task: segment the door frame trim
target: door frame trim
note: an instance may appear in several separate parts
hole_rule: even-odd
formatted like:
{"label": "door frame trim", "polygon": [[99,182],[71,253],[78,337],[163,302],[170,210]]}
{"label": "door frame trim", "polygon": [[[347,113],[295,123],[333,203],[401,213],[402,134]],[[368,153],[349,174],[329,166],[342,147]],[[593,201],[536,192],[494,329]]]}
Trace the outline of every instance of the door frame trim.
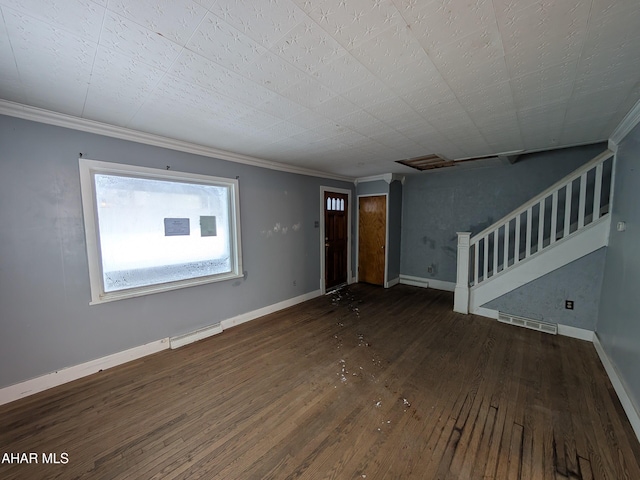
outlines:
{"label": "door frame trim", "polygon": [[324,197],[326,192],[345,194],[347,195],[347,222],[348,226],[347,237],[347,283],[350,284],[354,282],[352,271],[352,213],[353,204],[352,197],[352,190],[334,187],[324,186],[320,185],[320,220],[319,224],[320,256],[320,290],[323,295],[326,293],[326,287],[325,268],[326,264],[325,253],[325,206]]}
{"label": "door frame trim", "polygon": [[388,282],[388,256],[389,234],[389,193],[373,193],[369,194],[361,194],[357,196],[358,209],[356,209],[356,269],[355,282],[359,281],[358,275],[359,271],[359,199],[362,197],[373,197],[382,196],[386,197],[385,202],[386,217],[385,222],[385,258],[383,287],[388,289],[391,285]]}

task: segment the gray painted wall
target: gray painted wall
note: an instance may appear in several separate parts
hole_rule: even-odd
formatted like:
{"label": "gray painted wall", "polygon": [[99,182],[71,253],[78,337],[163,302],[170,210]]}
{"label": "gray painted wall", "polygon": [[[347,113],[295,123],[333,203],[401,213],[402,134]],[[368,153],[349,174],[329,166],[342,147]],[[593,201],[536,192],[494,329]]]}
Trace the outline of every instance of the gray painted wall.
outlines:
{"label": "gray painted wall", "polygon": [[[517,289],[487,303],[483,307],[529,318],[595,331],[596,326],[606,253],[606,248],[602,248]],[[574,310],[565,309],[565,300],[574,300]]]}
{"label": "gray painted wall", "polygon": [[[604,272],[604,276],[597,327],[597,334],[605,351],[617,370],[640,416],[640,297],[639,293],[640,279],[640,194],[640,124],[620,143],[617,154],[611,232]],[[619,221],[626,221],[626,231],[618,233],[616,226]]]}
{"label": "gray painted wall", "polygon": [[[457,231],[470,231],[474,234],[479,232],[533,197],[600,153],[606,148],[605,143],[526,155],[513,165],[496,162],[478,162],[407,176],[403,188],[403,208],[401,274],[452,282],[456,280]],[[433,274],[427,271],[430,264],[433,268]]]}
{"label": "gray painted wall", "polygon": [[[0,327],[0,387],[5,386],[163,338],[189,332],[206,325],[320,289],[320,233],[313,223],[320,220],[320,185],[354,190],[353,184],[253,167],[13,118],[0,116]],[[85,158],[159,168],[232,178],[239,176],[244,279],[221,282],[91,306],[79,182],[78,157],[81,151]]]}
{"label": "gray painted wall", "polygon": [[358,183],[356,189],[357,195],[366,195],[381,194],[385,194],[389,193],[389,185],[386,181],[382,180]]}
{"label": "gray painted wall", "polygon": [[393,181],[389,186],[389,195],[388,199],[389,203],[389,216],[388,220],[389,228],[389,241],[387,246],[388,252],[388,265],[387,278],[389,282],[398,278],[400,274],[401,250],[402,211],[402,183],[399,181]]}

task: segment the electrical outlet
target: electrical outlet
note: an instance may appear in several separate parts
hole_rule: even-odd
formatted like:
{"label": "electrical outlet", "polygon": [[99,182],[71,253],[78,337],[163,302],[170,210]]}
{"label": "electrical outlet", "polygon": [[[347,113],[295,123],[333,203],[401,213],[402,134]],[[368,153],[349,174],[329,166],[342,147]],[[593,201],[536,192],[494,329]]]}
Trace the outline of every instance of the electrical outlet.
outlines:
{"label": "electrical outlet", "polygon": [[433,266],[431,265],[430,264],[427,268],[427,272],[429,273],[433,273]]}
{"label": "electrical outlet", "polygon": [[295,280],[294,279],[293,284],[294,287],[297,286],[297,281]]}
{"label": "electrical outlet", "polygon": [[574,308],[574,301],[570,300],[566,300],[565,303],[565,309],[573,310]]}

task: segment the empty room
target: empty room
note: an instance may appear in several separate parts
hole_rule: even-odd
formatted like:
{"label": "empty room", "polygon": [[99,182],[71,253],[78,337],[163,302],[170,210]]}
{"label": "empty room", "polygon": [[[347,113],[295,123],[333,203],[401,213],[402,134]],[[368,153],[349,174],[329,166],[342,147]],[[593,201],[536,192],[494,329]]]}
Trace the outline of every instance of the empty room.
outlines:
{"label": "empty room", "polygon": [[640,269],[640,129],[640,4],[635,0],[268,0],[0,0],[0,479],[640,479]]}

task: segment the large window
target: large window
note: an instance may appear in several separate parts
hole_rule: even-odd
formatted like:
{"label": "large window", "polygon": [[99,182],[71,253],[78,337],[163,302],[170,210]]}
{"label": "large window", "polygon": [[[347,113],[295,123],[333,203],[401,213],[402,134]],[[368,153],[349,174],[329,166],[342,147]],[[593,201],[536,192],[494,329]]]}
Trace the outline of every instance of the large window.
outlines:
{"label": "large window", "polygon": [[80,174],[90,275],[92,303],[98,303],[205,283],[236,278],[242,275],[240,243],[238,180],[228,179],[80,159]]}

